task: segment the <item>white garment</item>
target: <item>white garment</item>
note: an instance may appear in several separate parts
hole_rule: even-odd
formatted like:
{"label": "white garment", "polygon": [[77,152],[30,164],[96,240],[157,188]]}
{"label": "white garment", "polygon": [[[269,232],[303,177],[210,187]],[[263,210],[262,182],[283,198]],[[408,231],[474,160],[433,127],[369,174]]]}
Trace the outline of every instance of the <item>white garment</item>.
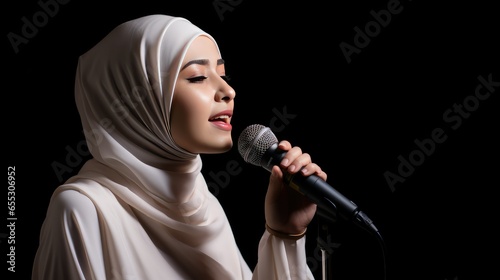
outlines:
{"label": "white garment", "polygon": [[258,279],[314,279],[306,263],[305,238],[294,241],[277,238],[264,231],[259,244],[257,267],[250,269],[237,247],[229,222],[218,200],[209,191],[201,171],[202,163],[200,155],[187,152],[175,144],[170,133],[170,109],[175,82],[186,51],[192,41],[199,35],[212,37],[185,19],[163,15],[152,15],[125,22],[117,27],[95,46],[80,57],[76,76],[75,95],[87,142],[93,158],[84,164],[79,173],[57,188],[52,196],[45,220],[41,229],[39,244],[32,271],[32,280],[53,280],[94,279],[98,280],[213,279],[221,280]]}

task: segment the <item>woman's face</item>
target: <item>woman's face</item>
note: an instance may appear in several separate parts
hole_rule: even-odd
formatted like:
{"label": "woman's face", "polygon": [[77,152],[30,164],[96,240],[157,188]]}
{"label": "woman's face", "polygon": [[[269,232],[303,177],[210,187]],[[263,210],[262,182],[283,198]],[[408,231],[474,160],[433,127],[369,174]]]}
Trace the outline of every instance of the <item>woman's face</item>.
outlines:
{"label": "woman's face", "polygon": [[227,151],[233,146],[230,121],[233,114],[235,91],[225,80],[225,67],[214,42],[206,36],[199,36],[191,44],[184,58],[175,86],[171,110],[171,123],[172,135],[177,145],[192,153],[219,153]]}

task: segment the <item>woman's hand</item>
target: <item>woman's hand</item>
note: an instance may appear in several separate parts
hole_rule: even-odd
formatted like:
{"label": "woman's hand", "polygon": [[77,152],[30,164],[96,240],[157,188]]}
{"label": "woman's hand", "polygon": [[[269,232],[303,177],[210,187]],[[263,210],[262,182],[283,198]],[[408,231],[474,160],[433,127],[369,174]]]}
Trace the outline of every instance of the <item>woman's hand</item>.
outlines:
{"label": "woman's hand", "polygon": [[327,179],[327,175],[317,164],[313,163],[309,154],[302,152],[301,148],[292,146],[288,141],[284,140],[279,143],[278,148],[287,152],[284,157],[279,167],[274,165],[271,174],[269,184],[265,200],[265,215],[267,225],[274,230],[286,234],[300,234],[304,232],[314,216],[317,208],[316,204],[305,196],[287,186],[283,182],[283,170],[290,174],[301,173],[295,176],[308,176],[314,174],[325,180]]}

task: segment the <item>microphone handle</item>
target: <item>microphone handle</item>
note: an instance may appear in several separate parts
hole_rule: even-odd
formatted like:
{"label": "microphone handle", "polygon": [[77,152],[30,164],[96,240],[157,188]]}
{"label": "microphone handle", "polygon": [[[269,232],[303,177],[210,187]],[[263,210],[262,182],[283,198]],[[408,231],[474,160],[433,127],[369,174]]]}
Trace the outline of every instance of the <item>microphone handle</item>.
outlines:
{"label": "microphone handle", "polygon": [[[351,220],[356,217],[359,211],[357,205],[348,199],[318,176],[316,175],[303,176],[297,173],[291,174],[284,172],[284,178],[285,184],[307,197],[314,202],[325,211],[331,214],[335,219],[338,215],[347,220]],[[278,143],[274,143],[269,149],[267,149],[261,160],[261,166],[270,172],[274,165],[279,165],[286,152],[278,149]]]}

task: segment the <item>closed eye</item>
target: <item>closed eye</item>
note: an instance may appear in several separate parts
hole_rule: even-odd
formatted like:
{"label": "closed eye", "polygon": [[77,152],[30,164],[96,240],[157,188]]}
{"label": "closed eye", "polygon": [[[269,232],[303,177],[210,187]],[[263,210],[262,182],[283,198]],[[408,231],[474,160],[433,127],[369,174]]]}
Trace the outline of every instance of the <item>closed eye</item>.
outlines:
{"label": "closed eye", "polygon": [[192,83],[196,83],[201,82],[206,79],[208,78],[205,76],[195,76],[197,77],[188,78],[187,80]]}

